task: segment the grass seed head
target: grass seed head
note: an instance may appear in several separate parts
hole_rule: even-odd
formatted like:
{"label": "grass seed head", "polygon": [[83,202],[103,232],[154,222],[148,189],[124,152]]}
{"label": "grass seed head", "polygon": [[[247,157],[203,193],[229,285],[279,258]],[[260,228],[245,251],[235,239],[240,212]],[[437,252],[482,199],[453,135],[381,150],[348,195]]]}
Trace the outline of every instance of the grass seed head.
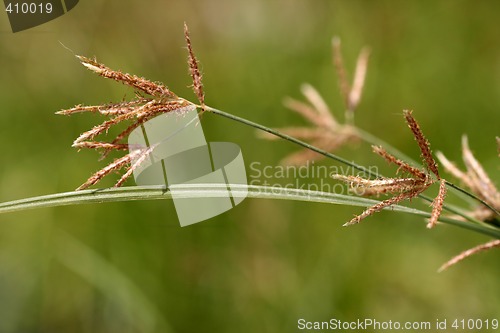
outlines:
{"label": "grass seed head", "polygon": [[473,248],[467,250],[454,257],[450,260],[441,266],[438,271],[441,272],[456,264],[465,259],[475,254],[495,248],[500,248],[500,240],[498,239],[479,245]]}
{"label": "grass seed head", "polygon": [[194,54],[189,33],[188,27],[186,23],[184,23],[184,31],[185,39],[188,51],[188,64],[191,77],[193,82],[192,86],[195,93],[203,110],[205,109],[205,97],[203,85],[202,81],[202,77],[198,62]]}
{"label": "grass seed head", "polygon": [[443,178],[440,182],[440,186],[439,191],[437,197],[433,200],[432,205],[433,209],[431,213],[431,216],[427,225],[427,228],[432,228],[437,224],[439,216],[440,216],[442,211],[447,191],[446,187],[446,183],[444,179]]}
{"label": "grass seed head", "polygon": [[162,97],[177,98],[177,96],[166,87],[158,83],[155,83],[138,76],[128,74],[113,70],[98,62],[89,58],[82,56],[77,56],[77,57],[85,67],[103,77],[108,78],[132,87],[149,95],[157,97]]}
{"label": "grass seed head", "polygon": [[428,170],[435,174],[438,179],[440,179],[439,173],[438,171],[437,164],[432,156],[430,148],[430,144],[423,134],[418,123],[412,114],[412,111],[408,110],[404,110],[403,112],[407,123],[413,134],[416,140],[421,151],[421,155],[423,159],[425,165]]}

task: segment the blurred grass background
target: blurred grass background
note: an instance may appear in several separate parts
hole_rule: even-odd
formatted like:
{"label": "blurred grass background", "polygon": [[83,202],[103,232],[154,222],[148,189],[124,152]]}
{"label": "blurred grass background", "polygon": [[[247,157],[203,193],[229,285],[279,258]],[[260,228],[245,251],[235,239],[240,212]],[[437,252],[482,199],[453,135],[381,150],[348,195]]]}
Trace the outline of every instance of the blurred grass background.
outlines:
{"label": "blurred grass background", "polygon": [[[133,96],[133,92],[113,82],[101,79],[84,69],[60,42],[77,54],[93,56],[113,68],[163,82],[181,96],[191,98],[182,30],[183,20],[189,24],[194,46],[203,68],[208,104],[272,127],[304,124],[303,120],[281,105],[284,95],[300,98],[299,85],[308,81],[318,89],[340,118],[343,110],[331,61],[330,41],[334,34],[342,38],[345,61],[351,73],[360,47],[370,45],[372,52],[364,97],[356,116],[357,124],[417,159],[419,150],[402,120],[401,109],[413,109],[433,147],[444,152],[451,160],[460,161],[460,135],[468,133],[472,149],[498,185],[499,178],[494,136],[499,135],[500,81],[499,1],[354,1],[300,0],[124,1],[83,1],[65,16],[28,31],[12,34],[5,14],[0,15],[0,138],[3,143],[0,167],[0,201],[73,190],[103,164],[92,151],[77,152],[69,146],[76,136],[101,120],[98,115],[54,116],[55,111],[81,103],[93,105]],[[253,332],[296,332],[299,317],[312,321],[366,318],[399,321],[498,317],[500,312],[499,251],[481,254],[439,275],[435,272],[443,262],[464,249],[486,241],[485,237],[445,225],[428,232],[422,218],[387,212],[372,217],[359,227],[341,228],[360,208],[248,199],[238,207],[207,222],[181,229],[171,201],[133,202],[44,209],[0,216],[0,332]],[[289,143],[259,141],[252,129],[206,113],[203,126],[208,141],[233,141],[241,146],[247,166],[254,162],[275,166],[284,155],[297,149]],[[382,172],[394,172],[362,145],[356,149],[344,148],[338,154],[364,165],[379,165]],[[461,202],[450,194],[450,201]]]}

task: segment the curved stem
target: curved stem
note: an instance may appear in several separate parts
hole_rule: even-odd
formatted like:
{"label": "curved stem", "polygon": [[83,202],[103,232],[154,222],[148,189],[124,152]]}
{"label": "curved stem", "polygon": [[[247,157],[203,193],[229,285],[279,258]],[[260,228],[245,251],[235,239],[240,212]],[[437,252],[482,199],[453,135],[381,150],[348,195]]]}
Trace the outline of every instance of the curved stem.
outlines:
{"label": "curved stem", "polygon": [[204,109],[213,113],[255,128],[266,132],[301,146],[324,156],[349,166],[359,171],[361,171],[371,177],[378,177],[379,175],[364,167],[353,162],[347,160],[334,154],[328,152],[305,142],[271,128],[262,125],[246,119],[225,112],[208,106]]}
{"label": "curved stem", "polygon": [[472,193],[471,193],[460,187],[446,180],[445,181],[446,185],[454,189],[455,190],[460,192],[478,201],[485,206],[491,210],[498,215],[500,215],[500,212],[492,206],[486,202],[482,199]]}
{"label": "curved stem", "polygon": [[[233,197],[243,197],[267,199],[276,199],[323,203],[367,207],[372,206],[380,201],[335,193],[275,187],[235,184],[191,184],[189,185],[177,185],[175,189],[175,198],[192,198],[227,197],[227,190],[229,185]],[[82,204],[139,200],[172,199],[172,192],[164,186],[134,186],[130,187],[113,188],[68,192],[23,199],[0,204],[0,214],[30,209]],[[467,229],[496,238],[500,239],[500,230],[489,226],[474,224],[447,217],[440,217],[439,221]],[[394,205],[385,209],[417,215],[424,217],[430,217],[429,213],[420,210],[399,205]]]}

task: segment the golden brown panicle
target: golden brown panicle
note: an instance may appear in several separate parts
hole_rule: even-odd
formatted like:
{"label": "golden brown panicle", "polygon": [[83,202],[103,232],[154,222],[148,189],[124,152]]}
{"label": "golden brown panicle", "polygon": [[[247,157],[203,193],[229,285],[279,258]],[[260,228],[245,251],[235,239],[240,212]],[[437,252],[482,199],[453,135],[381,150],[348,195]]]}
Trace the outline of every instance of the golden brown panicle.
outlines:
{"label": "golden brown panicle", "polygon": [[415,139],[416,140],[421,151],[421,155],[425,163],[424,163],[427,169],[436,175],[437,178],[440,179],[439,173],[438,171],[437,164],[432,156],[430,148],[430,144],[423,134],[418,123],[414,118],[411,110],[403,110],[404,116],[409,127],[414,135]]}
{"label": "golden brown panicle", "polygon": [[188,64],[193,83],[192,87],[196,95],[203,110],[205,109],[205,96],[202,81],[202,76],[199,68],[198,61],[195,56],[193,51],[190,37],[188,27],[186,23],[184,23],[184,34],[189,56],[188,59]]}
{"label": "golden brown panicle", "polygon": [[[417,196],[424,191],[435,182],[434,178],[427,172],[414,167],[390,154],[383,148],[379,146],[372,146],[374,152],[382,157],[388,162],[394,164],[399,167],[396,173],[402,171],[410,175],[410,178],[392,178],[366,179],[359,177],[352,177],[340,175],[333,175],[333,178],[348,183],[352,191],[357,194],[366,195],[394,194],[395,196],[373,205],[344,225],[350,225],[358,223],[365,218],[390,206],[407,199],[411,199]],[[409,111],[404,111],[405,118],[414,136],[418,143],[422,153],[423,162],[427,170],[431,170],[440,180],[437,170],[437,165],[430,152],[429,144],[421,132],[419,124],[413,117]],[[429,229],[436,225],[442,210],[446,193],[446,184],[444,180],[441,180],[439,193],[432,203],[433,208],[427,226]]]}
{"label": "golden brown panicle", "polygon": [[[469,147],[467,136],[462,136],[462,152],[463,160],[467,171],[461,171],[455,164],[448,160],[444,154],[440,152],[437,152],[437,156],[444,167],[446,171],[458,179],[476,195],[496,210],[500,210],[500,193],[478,160],[474,156]],[[483,221],[487,221],[496,217],[497,216],[495,212],[489,208],[483,205],[479,205],[469,214],[475,218]]]}
{"label": "golden brown panicle", "polygon": [[[102,123],[83,133],[74,141],[73,147],[80,149],[85,148],[94,149],[102,151],[101,159],[105,158],[113,151],[121,151],[129,149],[131,151],[127,155],[116,159],[105,167],[95,173],[83,184],[76,190],[82,190],[97,183],[111,172],[120,170],[128,166],[125,173],[115,185],[116,187],[120,186],[131,176],[133,172],[155,148],[155,144],[149,147],[130,147],[126,142],[127,137],[134,130],[158,115],[170,112],[182,112],[185,108],[194,104],[184,99],[179,97],[162,84],[153,82],[144,78],[114,70],[92,59],[81,56],[77,56],[83,65],[90,70],[105,78],[111,79],[136,89],[135,100],[91,106],[78,105],[72,108],[56,112],[62,115],[69,115],[88,112],[95,113],[110,117]],[[193,52],[186,24],[185,26],[185,34],[187,46],[189,53],[189,66],[193,80],[193,86],[203,108],[204,106],[204,96],[200,73],[196,59]],[[108,131],[122,123],[129,124],[109,142],[95,140],[96,136],[106,135]]]}
{"label": "golden brown panicle", "polygon": [[[283,133],[305,141],[316,147],[328,152],[333,152],[348,143],[359,141],[359,136],[353,124],[353,113],[361,99],[366,75],[369,56],[368,48],[362,49],[358,58],[352,86],[348,83],[347,74],[343,61],[340,46],[340,40],[337,36],[332,39],[333,53],[333,62],[339,79],[340,93],[346,106],[345,123],[341,123],[337,120],[324,100],[315,88],[308,84],[303,84],[301,90],[308,103],[306,103],[287,97],[284,102],[285,106],[300,115],[314,126],[310,127],[288,127],[276,129]],[[286,156],[280,163],[286,165],[304,165],[312,161],[323,159],[324,156],[308,149],[304,149]],[[258,132],[260,137],[270,140],[274,140],[278,138],[271,134]]]}
{"label": "golden brown panicle", "polygon": [[[463,160],[467,171],[462,171],[453,163],[447,159],[443,153],[437,151],[437,156],[447,172],[451,174],[458,179],[475,194],[494,209],[500,211],[500,193],[478,160],[475,158],[470,149],[467,136],[462,136],[462,152]],[[500,247],[500,240],[494,240],[465,251],[444,264],[439,270],[442,271],[472,255],[490,249]],[[496,212],[482,204],[480,204],[470,212],[468,214],[474,218],[487,223],[491,223],[498,220],[498,216]]]}
{"label": "golden brown panicle", "polygon": [[495,248],[500,248],[500,240],[498,239],[479,245],[473,248],[469,249],[454,257],[439,268],[439,272],[441,272],[445,270],[463,260],[475,254]]}

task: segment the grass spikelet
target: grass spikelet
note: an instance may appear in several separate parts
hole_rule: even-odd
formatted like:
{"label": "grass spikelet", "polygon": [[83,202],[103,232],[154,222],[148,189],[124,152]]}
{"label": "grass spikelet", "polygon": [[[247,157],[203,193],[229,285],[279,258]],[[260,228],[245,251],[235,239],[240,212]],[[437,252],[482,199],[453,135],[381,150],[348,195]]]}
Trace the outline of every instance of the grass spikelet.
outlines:
{"label": "grass spikelet", "polygon": [[338,80],[341,94],[344,100],[347,109],[349,105],[349,97],[351,88],[349,82],[347,78],[347,73],[345,68],[341,50],[341,41],[339,37],[335,36],[332,40],[333,62],[338,76]]}
{"label": "grass spikelet", "polygon": [[115,144],[106,142],[88,141],[84,141],[74,144],[73,143],[73,147],[78,148],[96,149],[115,150],[128,150],[130,145],[126,144]]}
{"label": "grass spikelet", "polygon": [[427,228],[433,228],[437,223],[438,219],[441,214],[443,207],[443,206],[447,191],[446,186],[444,179],[443,178],[440,182],[440,184],[439,191],[437,196],[434,200],[432,204],[433,209],[431,215],[431,216],[427,225]]}
{"label": "grass spikelet", "polygon": [[103,105],[91,106],[86,106],[78,105],[72,108],[63,110],[56,112],[56,114],[61,115],[71,115],[77,113],[83,113],[87,112],[94,113],[98,113],[109,116],[125,114],[131,112],[138,106],[147,102],[148,100],[143,98],[139,98],[133,101],[129,101],[118,103],[112,103]]}
{"label": "grass spikelet", "polygon": [[398,159],[392,155],[387,152],[383,147],[379,146],[372,146],[372,151],[379,155],[385,159],[390,163],[392,163],[398,166],[397,174],[400,170],[401,170],[405,171],[420,179],[425,180],[427,176],[426,173],[419,169],[414,167],[403,161]]}
{"label": "grass spikelet", "polygon": [[329,128],[333,128],[338,125],[330,110],[328,106],[322,97],[316,89],[312,85],[308,84],[302,84],[301,89],[302,93],[314,108],[316,114],[319,114],[320,118],[320,126]]}
{"label": "grass spikelet", "polygon": [[466,136],[462,136],[462,155],[464,163],[466,167],[466,171],[461,171],[456,165],[451,162],[440,152],[437,153],[438,158],[444,166],[445,170],[458,179],[489,206],[483,205],[478,206],[469,214],[479,220],[487,222],[496,218],[498,221],[498,210],[500,210],[500,193],[485,171],[481,164],[473,155],[469,147],[468,141]]}
{"label": "grass spikelet", "polygon": [[413,134],[416,140],[421,151],[421,155],[423,159],[428,170],[435,174],[438,179],[441,179],[438,170],[437,165],[432,155],[430,148],[430,144],[423,134],[418,123],[412,115],[412,111],[408,110],[404,110],[403,112],[407,123]]}
{"label": "grass spikelet", "polygon": [[202,76],[199,67],[198,62],[195,56],[193,51],[190,37],[188,27],[186,23],[184,23],[184,31],[185,39],[189,56],[188,57],[188,62],[190,74],[193,82],[192,86],[195,93],[203,110],[205,110],[205,98],[203,86],[202,81]]}
{"label": "grass spikelet", "polygon": [[114,187],[118,187],[122,186],[125,181],[130,177],[135,169],[137,169],[153,151],[156,147],[158,145],[153,145],[145,149],[138,149],[133,152],[137,152],[137,154],[131,155],[129,162],[130,165],[127,170],[122,176],[119,180],[114,186]]}
{"label": "grass spikelet", "polygon": [[319,127],[323,127],[325,124],[322,117],[318,114],[316,110],[308,104],[302,102],[289,97],[286,97],[283,101],[284,106],[300,115],[311,123]]}
{"label": "grass spikelet", "polygon": [[354,75],[352,87],[349,93],[348,100],[348,110],[355,110],[360,102],[364,86],[368,64],[369,57],[370,53],[370,49],[366,47],[361,50],[358,58]]}
{"label": "grass spikelet", "polygon": [[441,272],[456,264],[465,259],[475,254],[488,250],[495,248],[500,248],[500,240],[498,239],[479,245],[473,248],[467,250],[454,257],[450,260],[441,266],[438,271]]}
{"label": "grass spikelet", "polygon": [[177,98],[177,96],[166,87],[160,84],[152,82],[141,77],[113,70],[98,62],[89,58],[82,56],[77,56],[77,57],[85,67],[103,77],[108,78],[132,87],[149,95],[157,97],[162,97]]}
{"label": "grass spikelet", "polygon": [[364,219],[384,209],[385,208],[398,203],[406,199],[410,199],[418,195],[419,191],[415,188],[414,190],[402,193],[398,195],[380,202],[372,206],[367,209],[361,214],[356,216],[351,220],[342,226],[350,226],[358,223]]}
{"label": "grass spikelet", "polygon": [[140,153],[141,150],[137,150],[135,151],[115,160],[114,161],[95,173],[90,177],[89,177],[87,181],[77,188],[76,190],[83,190],[97,183],[101,180],[107,175],[113,171],[117,171],[121,169],[127,165],[136,155]]}
{"label": "grass spikelet", "polygon": [[471,183],[469,178],[466,173],[462,172],[454,163],[448,160],[444,154],[440,151],[439,151],[435,153],[437,157],[440,162],[445,170],[461,181],[464,184],[470,188],[474,185]]}
{"label": "grass spikelet", "polygon": [[467,136],[463,135],[462,138],[462,149],[463,159],[464,163],[467,168],[469,177],[470,177],[475,185],[475,190],[478,194],[480,193],[483,198],[490,198],[499,197],[498,200],[500,203],[500,196],[495,186],[485,171],[482,166],[477,160],[472,153],[469,147]]}

